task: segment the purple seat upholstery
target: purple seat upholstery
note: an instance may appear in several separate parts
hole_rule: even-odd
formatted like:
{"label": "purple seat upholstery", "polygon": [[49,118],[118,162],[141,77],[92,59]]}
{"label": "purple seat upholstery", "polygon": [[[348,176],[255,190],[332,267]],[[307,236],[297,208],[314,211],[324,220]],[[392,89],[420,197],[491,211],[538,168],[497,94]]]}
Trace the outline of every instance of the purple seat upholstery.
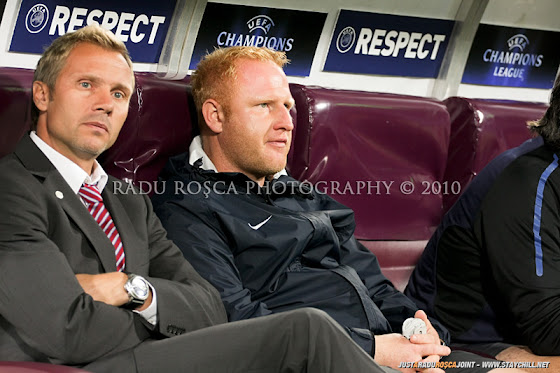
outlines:
{"label": "purple seat upholstery", "polygon": [[[451,129],[449,149],[449,157],[444,179],[450,184],[458,181],[462,192],[477,173],[496,156],[506,150],[517,146],[532,136],[527,128],[527,122],[538,119],[544,114],[547,105],[540,103],[471,99],[459,97],[451,97],[444,101],[450,115],[451,123]],[[444,196],[444,211],[448,210],[458,198],[459,194],[450,193]]]}
{"label": "purple seat upholstery", "polygon": [[29,130],[31,122],[30,110],[31,88],[33,77],[33,71],[28,69],[6,68],[0,68],[0,134],[0,157],[12,152],[20,138]]}
{"label": "purple seat upholstery", "polygon": [[150,73],[136,73],[136,91],[131,100],[128,117],[115,144],[102,155],[101,161],[105,170],[112,175],[126,181],[131,181],[144,189],[152,187],[159,174],[169,157],[187,151],[191,138],[191,116],[195,115],[189,108],[188,84],[184,81],[172,81],[160,79]]}
{"label": "purple seat upholstery", "polygon": [[[394,282],[397,288],[403,289],[426,243],[442,217],[442,192],[436,187],[442,182],[446,163],[450,128],[449,117],[445,107],[441,102],[426,98],[366,92],[328,89],[293,84],[291,88],[297,107],[297,129],[293,144],[294,155],[290,161],[290,171],[295,178],[312,182],[336,199],[354,210],[357,222],[356,237],[378,256],[384,273]],[[381,182],[392,183],[388,190]],[[408,189],[411,185],[415,188],[410,194]],[[405,188],[404,193],[399,189],[402,184]]]}

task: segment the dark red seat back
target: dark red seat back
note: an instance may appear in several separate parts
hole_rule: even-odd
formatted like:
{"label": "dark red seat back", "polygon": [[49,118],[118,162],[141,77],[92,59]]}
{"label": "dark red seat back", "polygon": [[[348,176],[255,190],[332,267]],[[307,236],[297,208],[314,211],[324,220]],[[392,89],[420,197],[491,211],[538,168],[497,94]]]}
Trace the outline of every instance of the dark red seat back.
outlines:
{"label": "dark red seat back", "polygon": [[31,89],[33,78],[33,71],[28,69],[6,68],[0,68],[0,134],[0,158],[13,151],[17,143],[25,133],[29,131],[31,124],[30,106],[31,104]]}
{"label": "dark red seat back", "polygon": [[447,160],[448,142],[450,129],[449,116],[445,107],[441,102],[431,99],[408,96],[321,88],[293,84],[291,88],[297,107],[297,129],[293,144],[293,156],[290,160],[290,169],[294,177],[311,182],[320,188],[324,188],[331,196],[354,210],[357,224],[356,237],[377,255],[384,271],[398,288],[403,288],[428,239],[442,218],[442,196],[441,185]]}
{"label": "dark red seat back", "polygon": [[[527,122],[538,119],[546,112],[547,105],[540,103],[471,99],[460,97],[451,97],[444,101],[450,114],[451,124],[451,131],[449,147],[449,157],[444,179],[450,184],[459,185],[460,191],[464,190],[468,184],[493,158],[506,150],[517,146],[532,136],[527,128]],[[444,196],[444,210],[448,211],[460,194],[451,193]]]}

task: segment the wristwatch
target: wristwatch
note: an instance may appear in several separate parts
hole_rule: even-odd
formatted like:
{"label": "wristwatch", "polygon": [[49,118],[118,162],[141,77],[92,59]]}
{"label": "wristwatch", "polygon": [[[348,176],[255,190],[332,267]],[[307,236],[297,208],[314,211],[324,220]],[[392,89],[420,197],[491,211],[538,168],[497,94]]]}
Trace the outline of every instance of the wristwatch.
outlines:
{"label": "wristwatch", "polygon": [[129,302],[123,305],[124,308],[135,309],[143,305],[148,297],[150,292],[150,287],[148,282],[142,277],[138,275],[132,274],[128,274],[128,279],[124,286],[124,288],[127,293],[129,297]]}

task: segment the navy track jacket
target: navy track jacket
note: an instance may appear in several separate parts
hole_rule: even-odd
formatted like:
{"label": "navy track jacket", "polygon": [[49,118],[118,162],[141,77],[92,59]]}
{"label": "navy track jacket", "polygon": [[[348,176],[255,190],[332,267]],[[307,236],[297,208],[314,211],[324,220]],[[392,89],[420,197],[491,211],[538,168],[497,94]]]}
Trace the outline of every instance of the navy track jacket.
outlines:
{"label": "navy track jacket", "polygon": [[[165,193],[153,197],[155,209],[168,233],[197,271],[220,291],[230,321],[241,320],[303,307],[315,307],[325,311],[346,329],[357,343],[369,353],[374,351],[373,334],[400,333],[404,319],[413,316],[418,307],[395,288],[382,274],[376,257],[354,238],[355,221],[352,210],[288,176],[266,182],[262,188],[241,173],[218,173],[201,169],[200,161],[191,166],[188,162],[188,153],[171,158],[161,177],[166,184]],[[436,328],[443,339],[449,342],[449,333],[434,321]]]}

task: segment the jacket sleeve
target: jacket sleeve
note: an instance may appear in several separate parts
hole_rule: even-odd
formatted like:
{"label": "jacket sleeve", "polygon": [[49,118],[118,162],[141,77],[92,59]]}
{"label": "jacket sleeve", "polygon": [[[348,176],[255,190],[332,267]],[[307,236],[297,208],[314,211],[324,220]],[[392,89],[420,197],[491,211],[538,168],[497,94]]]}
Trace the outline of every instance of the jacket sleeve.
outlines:
{"label": "jacket sleeve", "polygon": [[154,213],[151,202],[148,197],[144,195],[146,209],[147,237],[149,241],[150,265],[148,280],[157,292],[158,324],[159,332],[169,337],[179,334],[222,323],[227,322],[224,306],[216,289],[196,272],[190,263],[186,260],[176,245],[169,239],[159,219]]}
{"label": "jacket sleeve", "polygon": [[[71,225],[52,188],[48,188],[16,164],[16,172],[10,167],[10,177],[0,173],[0,313],[18,339],[22,340],[27,353],[41,360],[48,359],[53,363],[66,364],[86,364],[106,355],[120,352],[134,347],[152,336],[152,327],[140,316],[128,310],[96,301],[81,288],[69,259],[80,268],[80,240],[72,241],[68,237],[83,237],[79,227]],[[132,250],[142,251],[141,257],[146,257],[146,274],[158,294],[159,331],[167,336],[227,321],[224,309],[217,291],[197,274],[183,257],[177,247],[165,238],[165,233],[153,211],[149,199],[135,195],[128,205],[139,236]],[[48,177],[44,184],[63,184],[64,180],[58,174]],[[58,195],[73,199],[71,190],[64,184]],[[92,259],[84,256],[84,261]]]}
{"label": "jacket sleeve", "polygon": [[9,324],[15,338],[21,339],[33,355],[49,359],[53,362],[68,364],[78,364],[90,362],[104,355],[129,349],[149,337],[149,332],[143,325],[139,317],[128,311],[95,301],[83,291],[66,257],[49,236],[57,222],[49,218],[57,208],[54,195],[48,196],[43,187],[32,177],[22,177],[15,174],[7,176],[5,172],[0,177],[0,314],[3,321]]}
{"label": "jacket sleeve", "polygon": [[[408,317],[413,317],[418,308],[415,303],[399,291],[394,288],[392,284],[382,273],[376,256],[356,240],[353,234],[347,241],[342,244],[342,253],[341,260],[343,264],[353,267],[356,271],[368,289],[371,298],[381,311],[390,324],[393,332],[402,333],[402,324]],[[441,325],[437,320],[430,318],[430,321],[438,333],[440,337],[446,344],[450,344],[450,335],[446,328]]]}
{"label": "jacket sleeve", "polygon": [[540,175],[528,175],[528,169],[515,169],[508,178],[498,180],[486,198],[479,217],[475,224],[475,233],[483,250],[482,255],[486,250],[489,269],[489,280],[496,296],[487,300],[498,309],[505,309],[506,315],[501,316],[502,320],[511,320],[512,326],[522,337],[531,350],[538,355],[560,355],[560,204],[558,179],[554,177],[559,171],[555,171],[543,185],[542,195],[536,191]]}
{"label": "jacket sleeve", "polygon": [[254,301],[251,297],[251,291],[245,287],[239,272],[236,267],[234,257],[227,239],[227,233],[221,230],[213,215],[204,202],[194,197],[187,199],[171,199],[161,203],[156,203],[156,211],[171,240],[179,247],[185,257],[203,277],[209,281],[219,292],[222,298],[229,320],[234,321],[267,315],[272,313],[263,302]]}

